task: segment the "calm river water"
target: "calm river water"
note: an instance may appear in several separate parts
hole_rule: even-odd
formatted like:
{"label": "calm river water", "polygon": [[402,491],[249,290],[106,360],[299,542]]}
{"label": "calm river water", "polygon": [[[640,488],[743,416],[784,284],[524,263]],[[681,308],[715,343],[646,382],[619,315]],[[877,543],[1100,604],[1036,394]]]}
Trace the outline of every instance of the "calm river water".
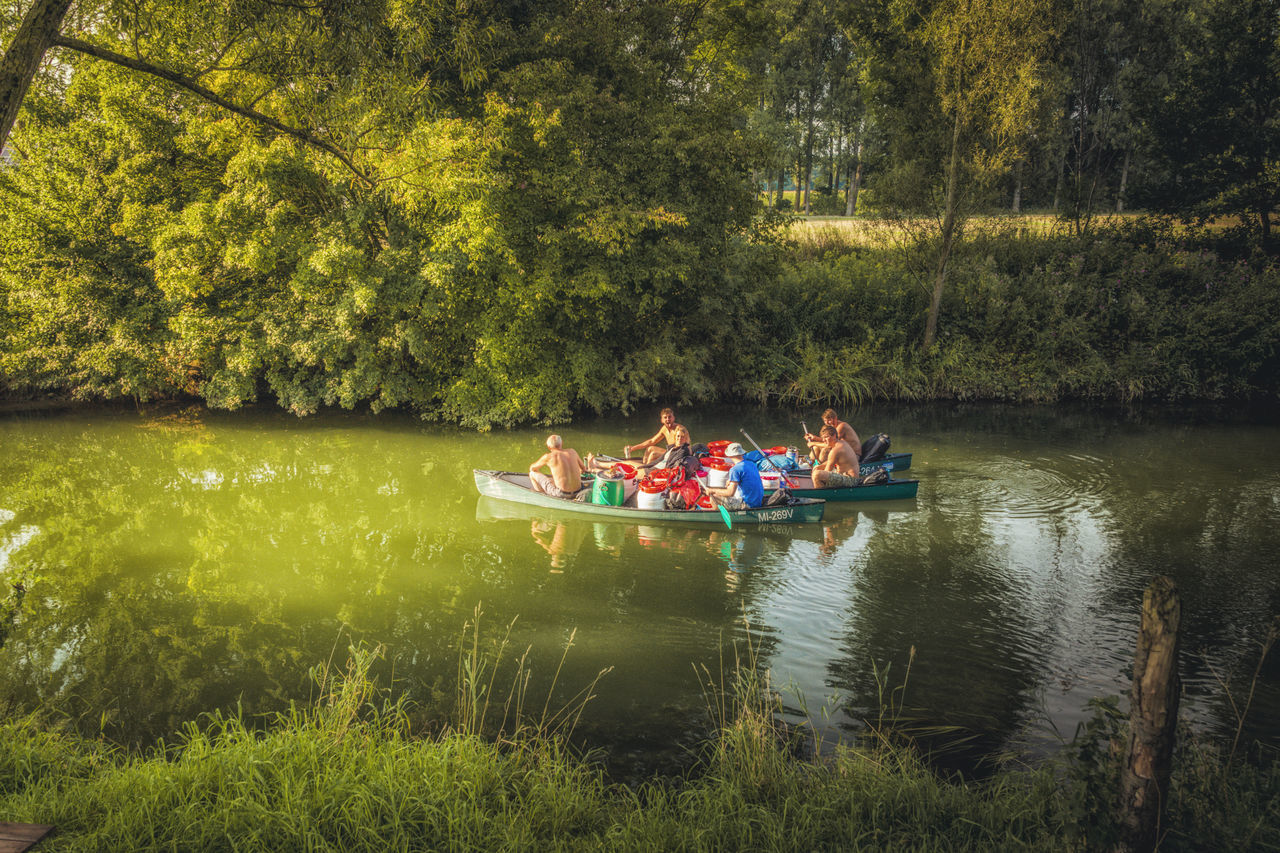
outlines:
{"label": "calm river water", "polygon": [[[168,408],[149,414],[101,411],[0,418],[0,596],[20,581],[27,590],[18,615],[0,626],[0,709],[52,708],[87,731],[132,744],[166,738],[205,711],[236,707],[257,715],[315,695],[311,668],[345,660],[350,644],[382,644],[387,652],[381,678],[427,713],[452,700],[464,627],[479,609],[483,643],[511,632],[511,660],[527,647],[537,709],[561,663],[553,702],[566,700],[608,667],[576,732],[621,768],[678,768],[710,724],[701,672],[719,673],[749,636],[795,722],[807,715],[828,743],[855,730],[879,709],[876,672],[903,691],[904,714],[919,725],[956,727],[936,744],[959,765],[1006,752],[1043,754],[1076,729],[1091,698],[1126,692],[1143,587],[1159,572],[1173,576],[1184,594],[1184,715],[1206,731],[1234,732],[1235,720],[1220,681],[1243,703],[1267,626],[1280,609],[1280,422],[1275,417],[966,406],[881,406],[849,417],[861,435],[887,431],[896,450],[912,450],[920,497],[908,502],[830,506],[820,528],[761,533],[600,522],[478,498],[472,468],[524,469],[541,451],[545,430],[468,434],[397,416],[326,415],[303,420],[275,411],[230,414]],[[796,444],[802,418],[814,429],[819,414],[719,409],[681,414],[697,441],[739,437],[739,426],[766,444]],[[560,429],[572,448],[613,454],[656,431],[656,411],[634,417],[590,420]],[[1248,736],[1280,745],[1280,652],[1268,660],[1249,717]]]}

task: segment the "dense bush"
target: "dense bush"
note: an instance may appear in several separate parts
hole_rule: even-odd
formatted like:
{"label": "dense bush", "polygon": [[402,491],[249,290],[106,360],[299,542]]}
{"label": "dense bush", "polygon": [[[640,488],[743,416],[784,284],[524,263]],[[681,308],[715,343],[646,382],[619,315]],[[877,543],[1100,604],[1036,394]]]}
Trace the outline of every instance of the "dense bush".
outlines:
{"label": "dense bush", "polygon": [[1090,239],[1001,233],[975,240],[955,264],[942,306],[939,342],[931,353],[920,352],[926,295],[924,277],[913,266],[910,252],[888,247],[828,247],[819,258],[800,246],[770,292],[770,338],[787,342],[771,376],[761,381],[768,393],[803,400],[877,398],[949,398],[1041,401],[1068,398],[1224,399],[1276,394],[1280,387],[1280,265],[1265,256],[1232,260],[1206,248],[1192,248],[1204,238],[1196,234],[1179,242],[1148,240],[1149,232],[1117,230]]}

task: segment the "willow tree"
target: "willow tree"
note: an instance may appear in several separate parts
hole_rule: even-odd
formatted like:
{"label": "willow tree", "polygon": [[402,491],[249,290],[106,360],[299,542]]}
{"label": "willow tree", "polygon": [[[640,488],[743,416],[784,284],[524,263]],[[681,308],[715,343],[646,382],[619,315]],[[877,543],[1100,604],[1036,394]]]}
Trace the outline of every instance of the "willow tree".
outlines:
{"label": "willow tree", "polygon": [[943,175],[945,186],[932,292],[923,343],[927,351],[935,341],[939,311],[954,246],[963,233],[966,180],[982,186],[1008,171],[1018,154],[1018,141],[1037,113],[1045,59],[1051,40],[1050,5],[1042,0],[945,0],[934,7],[915,36],[934,57],[936,95],[943,115],[950,119],[950,144]]}

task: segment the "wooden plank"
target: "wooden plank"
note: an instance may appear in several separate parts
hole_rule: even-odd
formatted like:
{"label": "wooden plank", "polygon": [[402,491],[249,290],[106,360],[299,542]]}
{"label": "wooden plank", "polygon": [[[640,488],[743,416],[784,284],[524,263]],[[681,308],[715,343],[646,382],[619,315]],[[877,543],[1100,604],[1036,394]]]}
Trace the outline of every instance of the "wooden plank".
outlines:
{"label": "wooden plank", "polygon": [[0,853],[23,853],[28,850],[52,830],[52,826],[47,825],[0,822]]}

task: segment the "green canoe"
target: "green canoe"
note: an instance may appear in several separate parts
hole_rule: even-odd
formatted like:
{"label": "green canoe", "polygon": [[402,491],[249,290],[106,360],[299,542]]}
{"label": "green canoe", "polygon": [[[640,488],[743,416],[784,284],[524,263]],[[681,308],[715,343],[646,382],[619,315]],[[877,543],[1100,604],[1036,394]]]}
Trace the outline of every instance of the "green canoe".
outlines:
{"label": "green canoe", "polygon": [[[723,525],[723,520],[718,510],[658,510],[642,509],[632,505],[615,506],[601,505],[548,496],[533,489],[528,474],[485,470],[473,470],[477,490],[484,496],[530,505],[564,510],[588,515],[627,519],[631,520]],[[792,505],[729,511],[733,525],[818,523],[822,519],[825,506],[824,500],[803,497]]]}
{"label": "green canoe", "polygon": [[787,475],[794,485],[790,489],[793,496],[805,498],[819,498],[828,502],[840,502],[914,499],[917,495],[919,480],[911,479],[890,479],[887,483],[845,488],[815,488],[807,471],[803,473],[791,473]]}

